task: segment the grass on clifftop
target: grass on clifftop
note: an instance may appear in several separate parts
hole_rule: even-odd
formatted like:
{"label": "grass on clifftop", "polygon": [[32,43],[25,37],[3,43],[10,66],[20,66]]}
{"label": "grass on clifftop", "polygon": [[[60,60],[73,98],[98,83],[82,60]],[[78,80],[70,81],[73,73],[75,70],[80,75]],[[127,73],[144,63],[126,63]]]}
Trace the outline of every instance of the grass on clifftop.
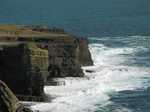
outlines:
{"label": "grass on clifftop", "polygon": [[24,34],[37,35],[43,35],[48,33],[43,32],[39,32],[33,31],[30,29],[20,25],[6,24],[7,25],[0,24],[0,31],[4,33],[7,33],[8,35],[8,33],[16,35]]}
{"label": "grass on clifftop", "polygon": [[[48,39],[52,39],[57,38],[55,39],[60,39],[60,38],[65,40],[65,41],[69,40],[68,41],[72,40],[71,41],[73,40],[71,35],[67,33],[62,33],[55,31],[52,30],[52,31],[47,28],[47,29],[43,27],[43,30],[41,25],[41,31],[39,30],[40,31],[36,30],[33,30],[34,26],[33,25],[33,29],[32,26],[14,25],[15,24],[0,24],[0,39],[13,40],[17,40],[19,38],[25,38],[23,39],[29,38],[33,39],[33,40],[38,38],[39,40],[39,38],[44,39],[42,38]],[[36,25],[35,28],[36,29]],[[44,31],[45,30],[47,31]],[[8,38],[10,39],[7,39]]]}
{"label": "grass on clifftop", "polygon": [[15,25],[0,25],[0,30],[7,31],[20,31],[20,30],[19,26]]}
{"label": "grass on clifftop", "polygon": [[0,25],[0,31],[2,31],[8,33],[16,33],[14,34],[20,33],[24,30],[19,27],[20,26],[14,25]]}

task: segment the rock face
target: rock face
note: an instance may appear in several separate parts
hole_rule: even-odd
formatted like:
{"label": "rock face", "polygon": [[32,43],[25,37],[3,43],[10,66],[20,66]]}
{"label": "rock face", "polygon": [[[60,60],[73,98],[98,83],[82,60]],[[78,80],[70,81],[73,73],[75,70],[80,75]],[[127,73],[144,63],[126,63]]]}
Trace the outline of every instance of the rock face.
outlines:
{"label": "rock face", "polygon": [[0,79],[6,82],[13,91],[14,93],[20,97],[22,95],[29,95],[33,96],[42,97],[44,93],[43,90],[44,85],[44,81],[46,81],[47,76],[45,75],[48,75],[48,52],[49,51],[38,48],[34,43],[28,43],[24,44],[18,44],[11,46],[3,46],[3,48],[0,52]]}
{"label": "rock face", "polygon": [[79,50],[78,54],[78,58],[77,56],[79,63],[83,66],[88,66],[93,65],[93,63],[89,49],[88,44],[88,40],[84,38],[79,38],[78,40],[77,38],[79,48],[78,52]]}
{"label": "rock face", "polygon": [[49,52],[49,69],[50,77],[80,77],[84,76],[83,72],[82,72],[80,63],[78,59],[77,60],[78,52],[78,45],[76,39],[61,40],[59,39],[60,40],[55,40],[51,42],[50,41],[48,46]]}
{"label": "rock face", "polygon": [[6,85],[5,83],[0,80],[0,112],[32,112],[32,111],[24,107],[24,105],[20,103],[18,99],[16,97]]}
{"label": "rock face", "polygon": [[64,32],[64,30],[55,28],[49,29],[45,27],[33,27],[35,26],[27,27],[11,25],[13,26],[7,25],[1,26],[0,24],[0,80],[3,80],[11,89],[15,93],[19,99],[24,100],[30,100],[34,99],[36,102],[36,98],[42,100],[43,100],[44,93],[43,88],[45,83],[55,77],[83,77],[84,75],[81,66],[88,66],[93,64],[90,53],[88,47],[88,41],[85,39],[76,38],[68,33]]}
{"label": "rock face", "polygon": [[83,72],[82,71],[81,66],[88,66],[93,64],[93,62],[91,58],[91,55],[88,48],[88,41],[86,39],[70,38],[63,40],[59,39],[56,39],[51,41],[50,40],[48,45],[49,57],[49,71],[50,75],[49,78],[54,77],[80,77],[84,76]]}

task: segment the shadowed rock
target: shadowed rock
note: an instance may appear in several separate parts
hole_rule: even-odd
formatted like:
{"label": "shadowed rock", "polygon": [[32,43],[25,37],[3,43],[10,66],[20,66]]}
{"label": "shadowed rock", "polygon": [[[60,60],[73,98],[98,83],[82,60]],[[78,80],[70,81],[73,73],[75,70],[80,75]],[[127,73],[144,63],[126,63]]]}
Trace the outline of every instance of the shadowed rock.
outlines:
{"label": "shadowed rock", "polygon": [[49,51],[38,48],[34,43],[28,43],[24,44],[18,44],[11,46],[3,46],[3,50],[1,51],[0,52],[0,79],[6,82],[8,85],[17,96],[24,95],[35,96],[39,97],[43,97],[44,93],[43,86],[44,88],[44,82],[46,82],[46,80],[48,72],[48,52]]}

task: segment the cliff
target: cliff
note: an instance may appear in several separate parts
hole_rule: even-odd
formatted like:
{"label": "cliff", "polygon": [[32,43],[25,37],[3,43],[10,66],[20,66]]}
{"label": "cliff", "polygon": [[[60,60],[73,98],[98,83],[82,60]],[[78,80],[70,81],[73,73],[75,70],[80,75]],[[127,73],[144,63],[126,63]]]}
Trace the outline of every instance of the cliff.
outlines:
{"label": "cliff", "polygon": [[19,102],[19,101],[9,88],[8,88],[6,84],[0,80],[0,112],[32,112],[32,111],[24,107],[24,105]]}
{"label": "cliff", "polygon": [[76,39],[64,40],[58,39],[60,40],[49,41],[48,49],[49,51],[49,69],[50,77],[80,77],[84,76],[84,75],[81,69],[81,65],[79,61],[78,59],[77,61],[78,51],[79,50],[78,47],[79,47],[77,43]]}
{"label": "cliff", "polygon": [[0,79],[6,82],[13,92],[17,95],[19,99],[23,100],[27,100],[38,99],[43,100],[44,92],[43,90],[44,84],[51,80],[54,77],[83,77],[84,75],[81,66],[87,66],[93,64],[90,53],[88,47],[88,41],[85,39],[76,38],[73,36],[67,33],[62,29],[42,27],[38,26],[29,26],[7,25],[0,25]]}
{"label": "cliff", "polygon": [[0,79],[4,81],[5,81],[15,94],[21,98],[24,96],[22,95],[35,96],[40,97],[41,99],[41,101],[44,94],[43,87],[44,87],[44,83],[46,80],[48,73],[47,68],[48,70],[48,52],[49,51],[38,48],[34,43],[16,43],[12,45],[9,42],[9,45],[4,45],[6,44],[1,45],[2,49],[0,51]]}

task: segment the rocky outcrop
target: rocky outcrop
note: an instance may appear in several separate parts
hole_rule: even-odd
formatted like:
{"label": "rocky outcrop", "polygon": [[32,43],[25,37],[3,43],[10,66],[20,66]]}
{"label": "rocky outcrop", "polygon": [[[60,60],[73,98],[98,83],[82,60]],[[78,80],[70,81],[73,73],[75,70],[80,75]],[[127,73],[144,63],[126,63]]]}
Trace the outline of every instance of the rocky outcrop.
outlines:
{"label": "rocky outcrop", "polygon": [[24,105],[19,102],[19,101],[9,88],[7,87],[5,83],[0,80],[0,112],[32,112],[32,111],[24,107]]}
{"label": "rocky outcrop", "polygon": [[79,45],[78,50],[79,48],[78,52],[79,51],[77,54],[79,55],[77,56],[79,63],[83,66],[88,66],[93,65],[93,63],[89,49],[88,44],[88,40],[84,38],[79,38],[77,39],[78,43],[78,47]]}

